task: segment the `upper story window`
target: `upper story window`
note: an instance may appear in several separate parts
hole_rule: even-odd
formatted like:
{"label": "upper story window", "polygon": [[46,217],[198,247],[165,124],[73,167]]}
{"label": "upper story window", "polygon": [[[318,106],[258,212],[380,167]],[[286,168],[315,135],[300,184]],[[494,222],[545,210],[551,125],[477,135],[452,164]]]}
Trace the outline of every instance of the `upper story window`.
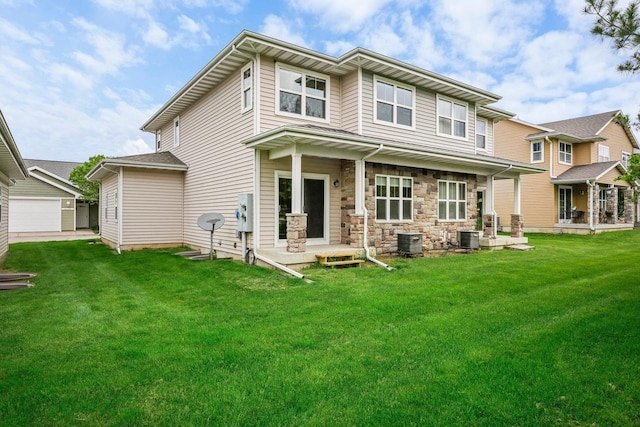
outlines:
{"label": "upper story window", "polygon": [[156,151],[159,151],[161,147],[161,129],[157,129],[155,135]]}
{"label": "upper story window", "polygon": [[374,95],[375,101],[374,121],[378,123],[382,123],[398,125],[413,128],[415,121],[415,89],[411,87],[401,85],[375,76],[374,81]]}
{"label": "upper story window", "polygon": [[277,109],[277,113],[289,115],[294,115],[314,119],[318,119],[324,121],[328,119],[329,90],[329,76],[308,73],[292,68],[277,65],[277,88],[278,94]]}
{"label": "upper story window", "polygon": [[564,164],[571,165],[572,163],[572,144],[569,143],[559,142],[559,158],[558,156],[559,163]]}
{"label": "upper story window", "polygon": [[438,218],[442,221],[447,221],[466,220],[466,183],[453,181],[443,181],[438,181]]}
{"label": "upper story window", "polygon": [[544,145],[542,141],[533,141],[531,144],[531,162],[534,163],[539,163],[544,161]]}
{"label": "upper story window", "polygon": [[629,164],[631,156],[631,154],[623,151],[621,157],[621,163],[626,167],[624,168],[629,168]]}
{"label": "upper story window", "polygon": [[610,159],[610,149],[607,145],[599,144],[598,147],[598,162],[608,162]]}
{"label": "upper story window", "polygon": [[412,218],[412,186],[413,182],[412,178],[393,176],[376,175],[376,219],[382,221],[410,221]]}
{"label": "upper story window", "polygon": [[457,138],[465,139],[467,136],[468,107],[466,103],[459,102],[444,98],[438,96],[437,101],[438,129],[437,131],[439,135],[451,136]]}
{"label": "upper story window", "polygon": [[179,116],[174,119],[174,147],[176,147],[180,145],[180,120]]}
{"label": "upper story window", "polygon": [[252,88],[253,84],[252,71],[252,65],[251,63],[243,69],[241,73],[242,77],[241,76],[242,81],[241,85],[242,89],[242,112],[248,111],[252,108],[253,94]]}
{"label": "upper story window", "polygon": [[476,148],[483,150],[487,149],[486,148],[487,128],[487,121],[483,119],[477,119],[476,124]]}

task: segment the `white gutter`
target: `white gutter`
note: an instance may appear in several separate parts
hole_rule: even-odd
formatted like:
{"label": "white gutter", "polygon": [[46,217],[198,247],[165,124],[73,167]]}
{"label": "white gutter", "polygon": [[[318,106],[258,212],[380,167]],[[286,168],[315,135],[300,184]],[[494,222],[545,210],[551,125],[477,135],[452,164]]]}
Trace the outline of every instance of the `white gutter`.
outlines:
{"label": "white gutter", "polygon": [[557,177],[553,175],[553,144],[551,140],[546,135],[544,139],[548,142],[549,142],[549,158],[550,156],[549,165],[549,175],[551,179],[555,178]]}
{"label": "white gutter", "polygon": [[303,279],[304,275],[283,265],[278,263],[259,254],[254,250],[254,254],[255,258],[268,264],[285,272],[298,278]]}

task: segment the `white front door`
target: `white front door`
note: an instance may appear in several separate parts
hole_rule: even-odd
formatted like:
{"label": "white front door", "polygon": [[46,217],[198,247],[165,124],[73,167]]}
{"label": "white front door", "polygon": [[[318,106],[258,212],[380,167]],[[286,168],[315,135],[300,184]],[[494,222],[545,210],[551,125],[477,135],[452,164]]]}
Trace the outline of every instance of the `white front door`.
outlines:
{"label": "white front door", "polygon": [[89,203],[78,203],[76,207],[76,228],[89,228]]}

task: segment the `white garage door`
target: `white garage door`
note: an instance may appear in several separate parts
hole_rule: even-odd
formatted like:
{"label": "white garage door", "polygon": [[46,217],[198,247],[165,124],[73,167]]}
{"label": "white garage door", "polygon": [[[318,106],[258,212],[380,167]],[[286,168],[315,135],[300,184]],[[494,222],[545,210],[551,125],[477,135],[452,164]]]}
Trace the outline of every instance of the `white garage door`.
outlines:
{"label": "white garage door", "polygon": [[61,209],[60,200],[40,199],[10,199],[9,204],[9,232],[28,232],[51,231],[61,231]]}

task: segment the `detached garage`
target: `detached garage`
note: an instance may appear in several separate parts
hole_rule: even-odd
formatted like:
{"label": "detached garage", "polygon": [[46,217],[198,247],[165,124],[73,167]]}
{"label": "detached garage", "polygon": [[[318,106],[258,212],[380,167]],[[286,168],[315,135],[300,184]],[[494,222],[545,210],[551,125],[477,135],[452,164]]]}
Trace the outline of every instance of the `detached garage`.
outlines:
{"label": "detached garage", "polygon": [[86,209],[80,209],[78,212],[82,213],[82,221],[77,221],[77,206],[85,204],[79,203],[82,196],[78,188],[68,180],[69,173],[79,163],[67,162],[34,160],[24,159],[29,171],[29,176],[26,180],[17,182],[9,191],[9,206],[10,216],[8,228],[10,233],[33,232],[52,232],[73,231],[80,226],[89,227],[89,222],[84,220]]}

